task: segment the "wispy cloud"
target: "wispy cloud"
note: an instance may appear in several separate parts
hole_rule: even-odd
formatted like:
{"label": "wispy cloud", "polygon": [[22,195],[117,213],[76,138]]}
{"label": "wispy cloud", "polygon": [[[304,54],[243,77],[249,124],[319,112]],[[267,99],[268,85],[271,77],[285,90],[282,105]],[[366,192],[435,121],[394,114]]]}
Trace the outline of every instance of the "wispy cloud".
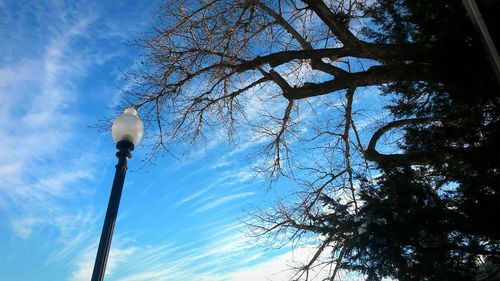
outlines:
{"label": "wispy cloud", "polygon": [[[8,40],[3,37],[2,45],[11,50],[18,48],[18,52],[3,52],[4,56],[0,62],[0,162],[0,206],[9,221],[5,226],[10,228],[15,237],[27,240],[32,237],[34,232],[48,228],[52,229],[54,235],[50,241],[56,245],[47,263],[61,260],[84,245],[93,226],[97,215],[84,199],[93,192],[87,188],[88,182],[96,180],[96,164],[100,157],[88,144],[93,140],[82,132],[86,125],[77,111],[78,103],[89,94],[83,96],[76,84],[88,74],[92,65],[112,57],[98,52],[94,53],[91,45],[83,47],[75,43],[91,39],[91,26],[97,18],[97,13],[76,7],[64,7],[70,3],[53,3],[31,2],[15,13],[27,13],[35,16],[30,18],[31,22],[23,22],[34,26],[11,26],[18,37]],[[26,38],[27,42],[20,43],[18,38]],[[35,42],[30,42],[27,38],[37,38]],[[74,202],[80,203],[82,207],[75,207]]]}
{"label": "wispy cloud", "polygon": [[[220,228],[218,234],[208,238],[208,243],[197,244],[193,243],[178,246],[171,242],[165,242],[157,245],[125,247],[123,245],[111,251],[110,258],[110,266],[107,276],[121,281],[176,280],[234,281],[273,280],[277,281],[288,280],[296,273],[293,268],[303,266],[314,254],[316,249],[312,247],[282,250],[279,255],[272,256],[266,248],[258,247],[251,243],[251,239],[245,236],[238,230],[240,226],[229,225],[226,229]],[[79,258],[75,264],[75,270],[70,281],[88,280],[91,274],[93,262],[92,251],[86,250]],[[311,281],[320,281],[327,277],[328,270],[312,271],[310,275]],[[351,275],[345,272],[340,272],[342,278],[346,280],[363,280],[361,276]],[[120,266],[120,271],[114,270],[113,266]]]}
{"label": "wispy cloud", "polygon": [[[197,183],[200,184],[207,183],[202,187],[191,191],[186,195],[175,203],[174,202],[173,207],[178,207],[185,204],[190,203],[194,205],[199,205],[207,201],[207,199],[204,195],[210,193],[209,200],[212,200],[208,209],[202,208],[197,211],[204,211],[212,208],[231,200],[253,195],[247,192],[240,193],[240,197],[234,194],[231,194],[229,199],[222,200],[221,197],[226,197],[230,193],[237,192],[248,183],[256,178],[255,171],[251,170],[248,166],[227,166],[225,165],[215,172],[210,169],[206,169],[203,167],[196,173],[201,180]],[[219,204],[214,205],[213,196],[220,196],[217,200]],[[192,176],[186,178],[186,180],[191,179]],[[226,160],[230,162],[232,160]],[[206,174],[211,174],[207,176]]]}
{"label": "wispy cloud", "polygon": [[241,192],[243,193],[239,193],[226,196],[220,198],[216,198],[211,200],[209,202],[198,208],[193,212],[197,213],[202,212],[215,208],[219,207],[219,206],[229,202],[235,200],[248,197],[255,194],[255,192]]}
{"label": "wispy cloud", "polygon": [[[249,249],[248,239],[238,231],[234,231],[234,225],[224,228],[219,228],[220,231],[227,231],[210,237],[202,243],[191,243],[184,245],[176,246],[172,243],[165,243],[157,245],[153,245],[136,249],[134,256],[129,258],[125,263],[121,264],[122,272],[114,277],[122,281],[147,280],[209,280],[213,281],[222,280],[227,280],[224,272],[247,261],[243,257]],[[226,232],[233,229],[228,233]]]}
{"label": "wispy cloud", "polygon": [[215,186],[213,185],[211,185],[207,187],[193,193],[180,200],[172,206],[175,207],[177,207],[183,204],[187,203],[200,197],[204,194],[205,194]]}
{"label": "wispy cloud", "polygon": [[[90,247],[86,248],[77,258],[74,263],[74,270],[71,275],[69,280],[74,281],[85,281],[91,279],[95,258],[95,244]],[[113,276],[120,265],[126,262],[133,255],[139,250],[135,247],[125,248],[119,248],[115,247],[110,250],[108,261],[106,269],[106,276]]]}

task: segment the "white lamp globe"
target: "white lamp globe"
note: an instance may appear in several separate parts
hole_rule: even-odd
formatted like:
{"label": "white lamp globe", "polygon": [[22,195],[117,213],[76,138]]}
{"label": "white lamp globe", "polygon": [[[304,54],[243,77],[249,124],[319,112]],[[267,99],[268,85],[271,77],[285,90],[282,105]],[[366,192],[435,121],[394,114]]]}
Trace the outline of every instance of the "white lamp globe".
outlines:
{"label": "white lamp globe", "polygon": [[130,108],[125,109],[123,114],[117,117],[114,121],[112,127],[112,136],[116,145],[120,141],[128,141],[134,144],[134,146],[137,146],[141,140],[143,136],[144,128],[142,121],[138,118],[137,112],[134,108],[130,107]]}

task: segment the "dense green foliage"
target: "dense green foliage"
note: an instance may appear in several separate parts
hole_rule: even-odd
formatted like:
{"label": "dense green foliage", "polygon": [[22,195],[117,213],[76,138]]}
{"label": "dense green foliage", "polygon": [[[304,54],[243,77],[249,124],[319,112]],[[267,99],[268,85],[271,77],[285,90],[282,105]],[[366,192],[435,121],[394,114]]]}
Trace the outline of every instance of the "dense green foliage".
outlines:
{"label": "dense green foliage", "polygon": [[393,83],[383,88],[384,92],[394,98],[390,108],[396,118],[432,118],[439,121],[431,123],[420,123],[406,127],[399,149],[408,154],[416,154],[422,159],[430,159],[429,164],[380,162],[379,166],[383,173],[375,184],[366,181],[362,189],[362,199],[365,203],[359,212],[363,223],[363,233],[357,236],[352,255],[345,262],[345,267],[366,273],[370,280],[378,280],[382,277],[392,277],[401,280],[471,280],[476,276],[482,260],[500,263],[500,233],[497,216],[500,212],[500,160],[499,156],[500,135],[499,110],[500,94],[498,86],[478,36],[459,1],[380,0],[378,5],[368,10],[378,29],[365,32],[377,42],[416,43],[419,48],[409,56],[395,57],[393,63],[398,63],[402,59],[432,73],[432,78],[414,82],[403,81]]}

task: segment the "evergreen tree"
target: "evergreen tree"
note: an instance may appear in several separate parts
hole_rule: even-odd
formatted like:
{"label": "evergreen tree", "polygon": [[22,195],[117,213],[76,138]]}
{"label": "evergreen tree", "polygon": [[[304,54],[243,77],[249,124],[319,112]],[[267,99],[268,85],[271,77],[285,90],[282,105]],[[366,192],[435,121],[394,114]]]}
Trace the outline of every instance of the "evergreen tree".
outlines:
{"label": "evergreen tree", "polygon": [[400,148],[406,157],[382,156],[378,158],[379,166],[383,173],[376,184],[365,183],[361,198],[366,202],[360,211],[367,220],[366,232],[358,237],[359,258],[346,262],[348,268],[360,269],[375,280],[388,276],[402,280],[472,280],[477,275],[481,260],[485,259],[500,264],[500,233],[495,216],[500,210],[500,161],[498,157],[500,140],[499,105],[499,88],[477,34],[470,23],[459,1],[425,1],[404,0],[400,1],[379,1],[378,5],[369,8],[368,12],[377,24],[378,30],[367,30],[366,34],[378,42],[397,42],[421,45],[421,50],[413,60],[433,69],[434,78],[423,81],[404,81],[392,83],[383,88],[385,93],[394,97],[394,101],[390,108],[395,117],[410,121],[398,123],[406,126]]}

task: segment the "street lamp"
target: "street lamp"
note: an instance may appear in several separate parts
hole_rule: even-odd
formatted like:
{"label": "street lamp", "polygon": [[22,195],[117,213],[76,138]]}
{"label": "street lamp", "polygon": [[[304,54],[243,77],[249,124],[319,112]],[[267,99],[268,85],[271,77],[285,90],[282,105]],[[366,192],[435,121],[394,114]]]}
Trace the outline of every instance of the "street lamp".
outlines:
{"label": "street lamp", "polygon": [[95,262],[91,281],[102,281],[104,278],[106,265],[111,244],[114,227],[116,221],[122,190],[127,168],[127,161],[131,156],[131,152],[134,148],[134,146],[138,145],[143,135],[144,127],[134,108],[127,108],[122,115],[118,116],[114,121],[112,127],[112,135],[118,151],[116,154],[118,161],[106,214]]}

